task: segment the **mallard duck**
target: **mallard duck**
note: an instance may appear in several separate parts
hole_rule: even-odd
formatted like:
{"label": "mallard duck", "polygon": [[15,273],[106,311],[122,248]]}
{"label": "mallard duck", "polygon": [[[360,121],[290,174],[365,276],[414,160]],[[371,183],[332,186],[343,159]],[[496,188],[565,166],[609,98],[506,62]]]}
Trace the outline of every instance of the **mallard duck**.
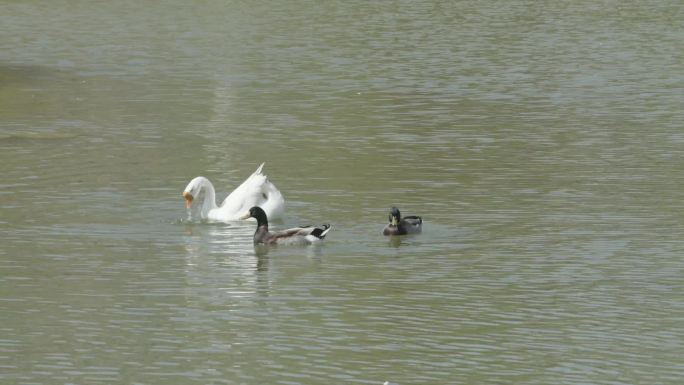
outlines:
{"label": "mallard duck", "polygon": [[419,233],[422,231],[422,218],[418,216],[409,216],[402,218],[399,209],[396,207],[391,207],[389,218],[390,223],[386,225],[383,231],[383,235],[399,235]]}
{"label": "mallard duck", "polygon": [[200,213],[200,218],[215,221],[232,221],[240,219],[241,215],[251,207],[256,206],[262,207],[270,218],[281,218],[284,211],[284,199],[281,193],[267,178],[262,172],[263,162],[255,172],[225,198],[221,205],[217,207],[214,186],[207,178],[199,176],[190,181],[182,194],[186,201],[186,208],[191,208],[194,202],[200,195],[204,195],[204,199]]}
{"label": "mallard duck", "polygon": [[281,244],[293,244],[306,245],[319,242],[324,239],[327,234],[331,229],[330,224],[325,224],[320,227],[315,227],[311,226],[291,228],[286,230],[270,232],[268,228],[268,219],[267,215],[262,208],[257,206],[250,208],[248,213],[240,219],[255,218],[257,222],[257,228],[254,234],[253,241],[255,245],[262,244],[266,245]]}

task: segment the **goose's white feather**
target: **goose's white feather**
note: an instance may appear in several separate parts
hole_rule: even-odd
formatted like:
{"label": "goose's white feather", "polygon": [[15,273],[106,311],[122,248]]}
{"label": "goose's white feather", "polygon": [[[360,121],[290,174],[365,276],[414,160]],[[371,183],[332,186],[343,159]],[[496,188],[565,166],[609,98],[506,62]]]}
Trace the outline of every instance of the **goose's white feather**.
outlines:
{"label": "goose's white feather", "polygon": [[227,196],[221,204],[217,207],[215,188],[207,178],[201,176],[194,178],[186,187],[183,193],[190,206],[198,196],[204,194],[204,201],[201,206],[200,215],[202,219],[225,222],[239,220],[242,215],[254,206],[261,206],[270,218],[281,218],[284,212],[284,199],[280,191],[268,179],[262,172],[263,162],[253,174]]}

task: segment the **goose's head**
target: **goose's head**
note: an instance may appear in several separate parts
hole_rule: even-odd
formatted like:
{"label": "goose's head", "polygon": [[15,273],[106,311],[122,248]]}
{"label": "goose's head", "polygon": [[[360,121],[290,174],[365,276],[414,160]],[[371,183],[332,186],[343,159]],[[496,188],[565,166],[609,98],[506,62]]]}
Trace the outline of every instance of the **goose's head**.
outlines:
{"label": "goose's head", "polygon": [[199,196],[207,180],[205,177],[200,176],[191,180],[182,193],[182,195],[186,202],[186,208],[191,208],[193,203],[194,199]]}
{"label": "goose's head", "polygon": [[399,223],[401,219],[400,210],[396,207],[392,207],[390,211],[389,220],[390,224],[393,226],[397,226]]}

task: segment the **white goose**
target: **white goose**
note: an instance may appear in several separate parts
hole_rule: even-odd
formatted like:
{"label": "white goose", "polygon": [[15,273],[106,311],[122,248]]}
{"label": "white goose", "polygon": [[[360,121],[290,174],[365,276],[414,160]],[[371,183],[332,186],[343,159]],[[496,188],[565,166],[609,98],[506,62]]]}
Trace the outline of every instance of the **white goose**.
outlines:
{"label": "white goose", "polygon": [[186,208],[190,209],[195,199],[204,194],[204,198],[199,217],[213,221],[232,221],[239,220],[252,206],[261,206],[270,218],[281,218],[284,212],[284,199],[280,191],[261,173],[264,163],[262,163],[253,174],[249,177],[238,187],[227,196],[219,207],[216,203],[215,190],[212,184],[207,178],[200,176],[193,179],[184,190],[182,194],[186,201]]}

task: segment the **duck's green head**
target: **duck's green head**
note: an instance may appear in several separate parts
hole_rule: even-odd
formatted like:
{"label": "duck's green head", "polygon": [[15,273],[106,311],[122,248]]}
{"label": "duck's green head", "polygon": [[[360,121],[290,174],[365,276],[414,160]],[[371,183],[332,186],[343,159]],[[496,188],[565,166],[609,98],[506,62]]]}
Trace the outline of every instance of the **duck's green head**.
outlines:
{"label": "duck's green head", "polygon": [[400,212],[398,208],[396,207],[392,207],[390,211],[389,220],[391,225],[393,226],[397,226],[401,219]]}
{"label": "duck's green head", "polygon": [[251,208],[247,214],[240,218],[241,219],[254,218],[257,220],[257,224],[260,226],[261,225],[268,224],[267,216],[263,209],[257,206],[255,206]]}

